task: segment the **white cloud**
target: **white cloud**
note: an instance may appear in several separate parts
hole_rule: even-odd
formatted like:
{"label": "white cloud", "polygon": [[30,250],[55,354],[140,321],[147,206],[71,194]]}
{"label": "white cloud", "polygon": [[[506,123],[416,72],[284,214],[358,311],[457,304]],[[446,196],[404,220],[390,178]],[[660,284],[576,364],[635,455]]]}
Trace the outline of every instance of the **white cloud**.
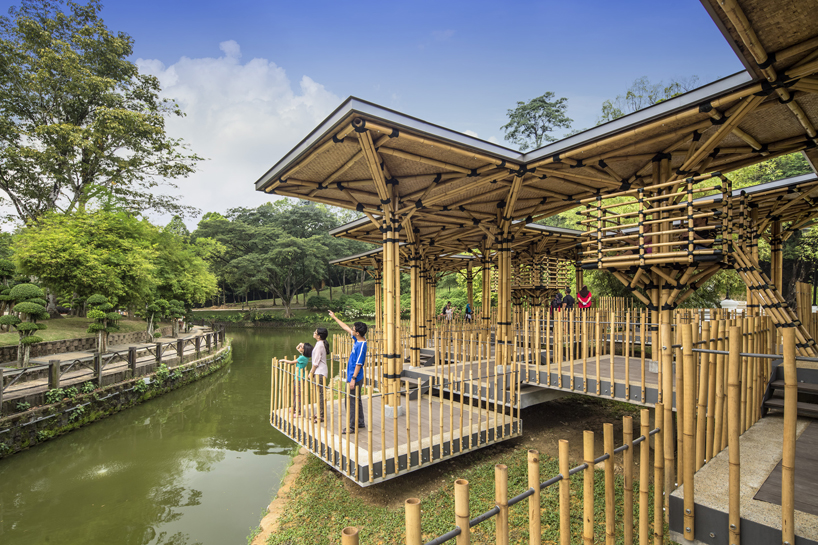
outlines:
{"label": "white cloud", "polygon": [[295,89],[284,69],[267,59],[256,58],[242,64],[240,45],[231,40],[219,44],[224,56],[216,58],[183,58],[168,67],[157,60],[139,59],[137,63],[141,71],[157,76],[162,84],[162,95],[176,100],[187,117],[167,119],[167,131],[171,136],[183,138],[194,152],[208,159],[200,164],[198,173],[178,182],[186,203],[207,211],[222,211],[237,206],[255,207],[269,199],[254,190],[253,184],[259,177],[303,138],[340,103],[341,99],[307,76],[302,76]]}
{"label": "white cloud", "polygon": [[468,136],[470,136],[474,138],[478,138],[478,133],[475,132],[470,130],[467,130],[462,133]]}

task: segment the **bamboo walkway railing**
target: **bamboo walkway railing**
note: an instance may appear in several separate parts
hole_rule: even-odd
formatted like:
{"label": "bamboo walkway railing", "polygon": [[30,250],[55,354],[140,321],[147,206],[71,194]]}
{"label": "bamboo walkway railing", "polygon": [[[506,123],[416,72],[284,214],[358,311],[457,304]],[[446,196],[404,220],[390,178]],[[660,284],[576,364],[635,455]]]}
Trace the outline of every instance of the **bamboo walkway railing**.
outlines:
{"label": "bamboo walkway railing", "polygon": [[[559,485],[559,544],[567,545],[571,542],[570,502],[572,493],[568,477],[582,471],[583,543],[594,544],[595,509],[594,468],[603,461],[605,542],[632,545],[637,537],[639,545],[663,544],[668,499],[674,485],[667,487],[668,482],[684,484],[684,537],[693,540],[695,531],[695,477],[697,469],[725,447],[729,449],[729,527],[730,543],[740,544],[740,435],[758,419],[760,406],[751,401],[763,383],[760,376],[762,365],[779,356],[758,352],[751,335],[740,319],[735,325],[727,321],[704,322],[698,327],[693,319],[679,325],[677,336],[682,342],[674,347],[679,371],[676,385],[677,399],[682,401],[676,418],[678,445],[674,445],[672,413],[661,403],[655,404],[655,429],[650,430],[649,409],[641,409],[640,437],[634,438],[631,417],[624,417],[622,445],[614,449],[613,425],[604,424],[604,453],[597,457],[594,448],[593,432],[585,431],[583,463],[569,470],[568,441],[559,442],[559,473],[542,483],[539,473],[539,452],[531,450],[528,455],[528,488],[509,499],[507,467],[501,464],[495,466],[495,508],[472,518],[469,506],[469,482],[460,478],[454,482],[455,503],[452,530],[429,541],[425,545],[439,545],[455,539],[458,545],[471,543],[470,529],[490,519],[495,519],[495,541],[499,544],[509,544],[508,512],[515,505],[528,498],[529,543],[533,545],[542,543],[540,521],[543,507],[539,493],[550,486]],[[796,332],[789,327],[783,331],[783,363],[785,371],[785,394],[782,487],[782,542],[795,543],[794,516],[794,468],[797,410],[797,362],[796,351]],[[416,498],[409,498],[405,505],[406,545],[419,545],[423,542],[420,515],[422,503]],[[650,481],[650,450],[647,439],[654,434],[653,479],[653,517],[648,517],[649,491],[647,486],[639,486],[638,501],[634,497],[634,446],[639,445],[639,484]],[[614,458],[619,455],[624,476],[624,494],[620,505],[614,503]],[[353,528],[345,528],[343,539],[358,532]]]}

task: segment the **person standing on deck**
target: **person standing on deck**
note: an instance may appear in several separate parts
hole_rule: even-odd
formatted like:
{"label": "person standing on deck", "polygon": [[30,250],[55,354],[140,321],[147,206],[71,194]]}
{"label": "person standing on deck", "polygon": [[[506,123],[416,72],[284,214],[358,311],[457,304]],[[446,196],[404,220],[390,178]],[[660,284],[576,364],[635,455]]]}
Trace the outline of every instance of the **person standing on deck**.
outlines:
{"label": "person standing on deck", "polygon": [[471,307],[470,303],[467,303],[465,310],[465,321],[471,323],[473,319],[473,311]]}
{"label": "person standing on deck", "polygon": [[578,291],[577,298],[578,308],[583,309],[590,308],[592,303],[592,295],[590,291],[587,286],[583,286],[579,293]]}
{"label": "person standing on deck", "polygon": [[314,332],[313,337],[317,342],[312,352],[312,367],[309,373],[309,380],[316,380],[319,400],[319,416],[313,417],[314,423],[324,422],[324,385],[328,376],[328,371],[326,358],[329,350],[329,344],[327,341],[328,332],[326,328],[317,328]]}
{"label": "person standing on deck", "polygon": [[565,296],[562,301],[563,307],[566,312],[573,310],[575,302],[574,298],[570,295],[570,290]]}
{"label": "person standing on deck", "polygon": [[553,299],[552,299],[550,308],[551,316],[553,317],[555,312],[560,312],[562,305],[562,295],[558,290],[554,295]]}
{"label": "person standing on deck", "polygon": [[367,349],[367,343],[365,338],[368,328],[364,322],[355,322],[351,328],[334,315],[334,311],[329,311],[329,315],[352,337],[354,344],[350,354],[346,375],[346,381],[348,385],[349,407],[349,426],[340,433],[354,433],[356,425],[355,419],[356,405],[358,417],[357,428],[365,428],[365,424],[361,394],[361,387],[364,381],[364,374],[363,367],[366,359]]}

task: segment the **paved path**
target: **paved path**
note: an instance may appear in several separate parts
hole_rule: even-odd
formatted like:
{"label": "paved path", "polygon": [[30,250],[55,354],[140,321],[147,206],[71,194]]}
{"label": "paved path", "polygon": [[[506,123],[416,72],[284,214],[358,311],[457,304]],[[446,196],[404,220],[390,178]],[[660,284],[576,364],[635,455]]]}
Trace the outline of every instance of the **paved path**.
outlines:
{"label": "paved path", "polygon": [[[137,374],[141,374],[138,370],[156,362],[154,352],[156,343],[175,343],[171,346],[165,345],[161,361],[168,362],[177,360],[176,341],[180,339],[186,342],[183,353],[187,355],[195,353],[195,343],[187,341],[212,331],[208,328],[194,326],[191,332],[178,338],[160,337],[153,343],[136,343],[109,346],[109,352],[103,355],[103,377],[128,370],[128,351],[131,346],[137,347]],[[74,385],[81,384],[94,378],[93,363],[93,353],[88,351],[77,351],[32,358],[28,369],[48,364],[52,360],[60,360],[63,368],[69,362],[75,362],[69,369],[62,372],[59,386],[63,388]],[[44,377],[18,382],[6,388],[2,396],[4,401],[20,398],[33,394],[48,391],[48,375]],[[206,352],[206,343],[201,341],[201,351]]]}

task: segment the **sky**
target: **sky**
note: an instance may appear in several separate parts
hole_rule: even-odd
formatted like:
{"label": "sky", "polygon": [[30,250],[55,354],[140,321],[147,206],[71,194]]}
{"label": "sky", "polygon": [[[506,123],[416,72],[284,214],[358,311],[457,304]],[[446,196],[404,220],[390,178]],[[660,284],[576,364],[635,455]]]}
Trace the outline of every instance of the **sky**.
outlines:
{"label": "sky", "polygon": [[[575,130],[595,126],[602,102],[625,92],[635,79],[646,75],[653,83],[696,75],[703,85],[744,69],[698,0],[668,2],[575,0],[569,3],[552,1],[291,2],[244,0],[233,1],[104,0],[102,16],[109,29],[125,32],[134,38],[133,60],[142,71],[159,77],[165,97],[176,100],[187,116],[167,120],[169,135],[183,138],[194,152],[207,158],[189,178],[178,181],[180,200],[204,211],[222,212],[234,206],[256,207],[271,198],[254,190],[254,182],[349,96],[355,96],[465,134],[515,147],[502,139],[507,109],[549,91],[568,99],[568,114]],[[188,218],[185,223],[194,228],[199,218]],[[13,2],[0,0],[3,13]]]}

